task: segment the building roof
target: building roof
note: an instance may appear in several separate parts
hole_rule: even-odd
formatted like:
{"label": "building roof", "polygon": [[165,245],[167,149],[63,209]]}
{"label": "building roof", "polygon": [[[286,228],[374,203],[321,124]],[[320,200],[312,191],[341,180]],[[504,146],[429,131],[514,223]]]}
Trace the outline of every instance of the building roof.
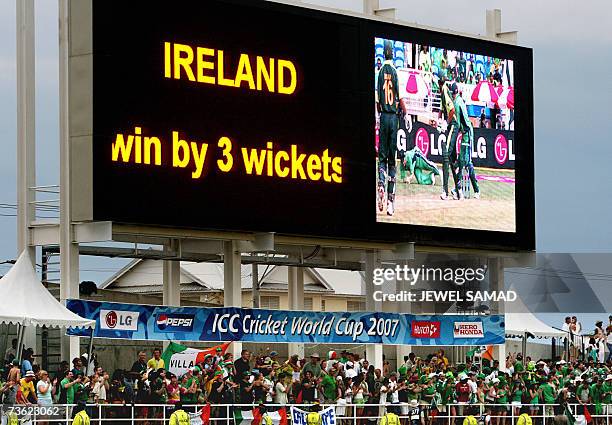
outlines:
{"label": "building roof", "polygon": [[[163,284],[163,262],[159,260],[148,260],[138,259],[129,263],[99,286],[103,289],[118,290],[139,293],[152,293],[161,292]],[[359,296],[364,294],[361,272],[326,269],[304,268],[304,292],[309,293],[316,293],[342,295]],[[224,267],[222,263],[208,263],[180,262],[180,275],[181,291],[188,292],[219,292],[223,290]],[[260,282],[260,289],[268,291],[288,291],[288,266],[258,265],[258,274]],[[252,265],[241,265],[241,284],[243,290],[252,290]]]}

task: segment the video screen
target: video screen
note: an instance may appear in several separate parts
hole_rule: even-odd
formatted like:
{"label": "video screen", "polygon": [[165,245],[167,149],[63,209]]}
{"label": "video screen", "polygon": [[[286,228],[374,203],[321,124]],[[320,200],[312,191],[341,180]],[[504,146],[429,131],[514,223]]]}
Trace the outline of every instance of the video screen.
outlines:
{"label": "video screen", "polygon": [[375,92],[376,204],[377,222],[508,232],[516,232],[515,181],[514,98],[515,94],[513,60],[483,55],[477,52],[455,51],[440,47],[380,38],[375,38],[374,88]]}

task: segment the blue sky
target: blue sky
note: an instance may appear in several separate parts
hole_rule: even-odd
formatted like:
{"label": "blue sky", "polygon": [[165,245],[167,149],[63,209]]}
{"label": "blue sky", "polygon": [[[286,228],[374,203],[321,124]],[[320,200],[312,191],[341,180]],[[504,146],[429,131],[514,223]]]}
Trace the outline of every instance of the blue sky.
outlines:
{"label": "blue sky", "polygon": [[[472,33],[484,33],[486,8],[501,8],[503,30],[519,30],[519,44],[534,48],[534,104],[535,108],[536,198],[537,250],[541,252],[612,252],[612,229],[608,222],[612,214],[612,198],[608,184],[612,179],[609,162],[612,157],[612,121],[608,104],[612,95],[612,79],[609,71],[612,65],[612,32],[608,29],[612,18],[612,4],[605,0],[578,2],[563,0],[539,0],[535,2],[491,0],[438,0],[433,8],[429,2],[409,0],[381,0],[381,7],[398,7],[398,17],[406,21]],[[37,132],[37,185],[57,184],[59,180],[58,113],[58,68],[57,0],[36,0]],[[16,204],[15,19],[15,0],[0,0],[0,141],[2,148],[0,158],[0,204]],[[0,208],[0,261],[16,257],[16,242],[14,210]],[[82,258],[82,277],[100,281],[121,262]],[[359,11],[363,0],[319,0],[312,3]],[[0,264],[0,274],[5,273],[8,267]]]}

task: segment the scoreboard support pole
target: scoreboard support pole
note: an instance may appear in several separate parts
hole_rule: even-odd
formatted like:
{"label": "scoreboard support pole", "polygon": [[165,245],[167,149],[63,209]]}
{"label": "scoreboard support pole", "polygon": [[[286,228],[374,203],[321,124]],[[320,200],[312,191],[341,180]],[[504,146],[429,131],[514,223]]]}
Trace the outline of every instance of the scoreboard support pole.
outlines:
{"label": "scoreboard support pole", "polygon": [[[242,307],[241,274],[241,253],[238,241],[224,241],[223,246],[224,278],[224,307]],[[242,341],[234,341],[230,346],[229,351],[234,354],[234,359],[238,359],[242,350]]]}
{"label": "scoreboard support pole", "polygon": [[[288,288],[289,310],[294,311],[304,310],[304,271],[303,267],[288,266]],[[288,346],[288,358],[292,355],[296,354],[301,358],[303,358],[305,354],[305,345],[302,343],[290,343]]]}
{"label": "scoreboard support pole", "polygon": [[[489,283],[491,291],[501,291],[505,290],[504,269],[503,258],[497,257],[488,258],[488,263]],[[504,344],[494,346],[493,353],[493,358],[499,361],[499,368],[502,372],[506,370],[506,346]],[[505,314],[505,302],[501,301],[491,303],[491,314]]]}
{"label": "scoreboard support pole", "polygon": [[[162,266],[163,272],[163,304],[167,306],[174,306],[179,307],[181,304],[180,277],[180,260],[165,259]],[[178,248],[179,243],[177,239],[172,239],[169,244],[164,246],[164,251],[170,254],[174,255],[179,251]],[[164,351],[168,346],[170,341],[164,341],[163,345]]]}
{"label": "scoreboard support pole", "polygon": [[[382,266],[377,252],[375,251],[369,250],[365,252],[364,259],[364,276],[366,303],[366,311],[373,312],[382,311],[382,302],[374,300],[373,294],[376,288],[374,284],[374,269]],[[366,355],[368,362],[376,368],[383,370],[383,344],[368,344],[366,347]]]}
{"label": "scoreboard support pole", "polygon": [[[412,345],[396,345],[396,369],[404,363],[404,357],[408,356],[412,350]],[[412,311],[412,302],[397,302],[397,312],[401,314],[410,314]],[[396,293],[406,290],[407,291],[411,289],[410,284],[404,280],[404,281],[396,281]]]}
{"label": "scoreboard support pole", "polygon": [[[73,162],[71,152],[70,121],[70,106],[69,102],[70,96],[69,78],[70,38],[70,0],[59,0],[59,95],[60,105],[59,109],[60,147],[60,227],[59,231],[60,247],[60,301],[65,302],[68,298],[79,299],[79,244],[75,240],[73,221],[72,183],[71,174]],[[80,356],[79,337],[69,337],[62,334],[61,343],[62,358],[71,359]]]}

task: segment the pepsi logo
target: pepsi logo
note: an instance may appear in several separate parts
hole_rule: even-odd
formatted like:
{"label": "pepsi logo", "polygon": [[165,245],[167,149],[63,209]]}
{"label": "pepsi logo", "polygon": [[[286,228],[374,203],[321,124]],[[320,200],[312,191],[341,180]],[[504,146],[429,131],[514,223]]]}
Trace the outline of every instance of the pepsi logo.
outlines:
{"label": "pepsi logo", "polygon": [[161,313],[156,315],[156,326],[159,331],[174,332],[191,331],[193,327],[194,317],[193,315],[185,314],[173,314]]}
{"label": "pepsi logo", "polygon": [[156,323],[158,328],[162,330],[166,328],[167,326],[167,322],[168,318],[166,314],[161,314],[157,316]]}

